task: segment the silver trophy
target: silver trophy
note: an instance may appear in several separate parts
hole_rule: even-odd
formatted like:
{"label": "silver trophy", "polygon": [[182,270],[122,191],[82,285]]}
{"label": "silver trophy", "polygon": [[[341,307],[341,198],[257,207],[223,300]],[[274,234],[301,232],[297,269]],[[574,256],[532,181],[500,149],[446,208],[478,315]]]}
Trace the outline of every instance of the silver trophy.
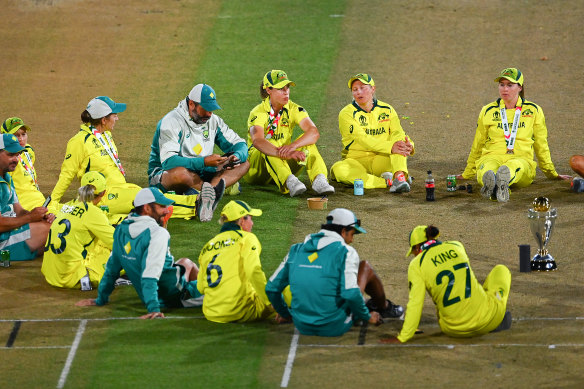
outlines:
{"label": "silver trophy", "polygon": [[531,260],[531,271],[550,271],[558,269],[554,259],[549,253],[547,248],[555,222],[557,216],[557,212],[556,208],[550,208],[550,204],[548,199],[544,197],[538,197],[533,202],[533,207],[528,210],[528,217],[530,220],[530,228],[536,240],[539,247],[537,253]]}

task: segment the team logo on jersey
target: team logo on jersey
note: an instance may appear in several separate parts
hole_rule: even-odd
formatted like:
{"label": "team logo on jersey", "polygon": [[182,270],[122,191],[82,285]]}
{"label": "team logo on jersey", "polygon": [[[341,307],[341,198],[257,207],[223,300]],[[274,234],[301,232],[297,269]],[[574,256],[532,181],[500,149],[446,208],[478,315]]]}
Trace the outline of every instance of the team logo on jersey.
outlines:
{"label": "team logo on jersey", "polygon": [[367,121],[365,116],[364,115],[360,115],[358,121],[359,119],[359,124],[362,126],[367,126]]}
{"label": "team logo on jersey", "polygon": [[95,147],[95,148],[99,148],[100,146],[100,144],[96,138],[92,138],[92,141]]}
{"label": "team logo on jersey", "polygon": [[200,144],[197,144],[197,145],[193,147],[193,152],[198,155],[202,152],[203,148]]}
{"label": "team logo on jersey", "polygon": [[127,254],[129,254],[131,250],[131,243],[129,240],[128,243],[124,246],[124,250],[125,250]]}
{"label": "team logo on jersey", "polygon": [[109,193],[108,196],[108,200],[118,199],[119,195],[117,193],[113,194],[115,193]]}
{"label": "team logo on jersey", "polygon": [[494,111],[493,114],[493,121],[498,121],[502,120],[500,118],[500,113],[498,111]]}
{"label": "team logo on jersey", "polygon": [[527,110],[522,111],[522,115],[520,116],[525,117],[531,117],[533,116],[533,112],[532,110],[528,108],[529,109],[525,109]]}
{"label": "team logo on jersey", "polygon": [[318,257],[318,256],[317,252],[314,252],[314,253],[309,256],[308,257],[308,261],[309,259],[310,263],[314,262]]}
{"label": "team logo on jersey", "polygon": [[280,122],[279,120],[279,125],[283,127],[288,127],[289,125],[289,123],[288,118],[284,117],[281,117]]}
{"label": "team logo on jersey", "polygon": [[66,161],[67,159],[71,158],[72,155],[71,154],[67,154],[65,158]]}
{"label": "team logo on jersey", "polygon": [[208,128],[204,130],[203,133],[204,138],[207,139],[209,138],[209,130]]}
{"label": "team logo on jersey", "polygon": [[381,122],[388,121],[389,119],[389,115],[385,113],[381,113],[378,118],[378,121]]}

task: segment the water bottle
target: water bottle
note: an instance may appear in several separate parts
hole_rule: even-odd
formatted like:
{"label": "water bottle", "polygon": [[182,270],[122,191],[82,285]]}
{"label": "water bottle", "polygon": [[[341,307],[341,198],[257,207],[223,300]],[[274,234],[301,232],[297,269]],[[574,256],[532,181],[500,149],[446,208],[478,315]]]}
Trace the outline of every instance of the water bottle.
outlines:
{"label": "water bottle", "polygon": [[426,195],[426,201],[435,201],[434,190],[435,192],[435,183],[434,179],[432,175],[432,171],[430,170],[426,172],[428,173],[428,175],[425,181]]}

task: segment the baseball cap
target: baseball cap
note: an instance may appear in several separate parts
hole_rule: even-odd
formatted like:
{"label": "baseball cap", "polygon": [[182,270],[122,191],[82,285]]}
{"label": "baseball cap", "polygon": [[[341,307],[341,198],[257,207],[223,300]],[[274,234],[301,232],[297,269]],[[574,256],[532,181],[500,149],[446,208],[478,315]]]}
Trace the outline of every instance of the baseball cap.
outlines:
{"label": "baseball cap", "polygon": [[521,71],[519,69],[515,68],[506,68],[501,71],[498,77],[493,81],[498,82],[500,81],[500,79],[504,78],[514,83],[518,83],[521,87],[523,84],[523,75]]}
{"label": "baseball cap", "polygon": [[191,100],[201,105],[206,111],[210,112],[221,108],[216,101],[216,94],[212,87],[208,85],[204,84],[196,84],[190,92],[188,96],[189,100]]}
{"label": "baseball cap", "polygon": [[96,193],[102,193],[106,188],[106,180],[105,176],[101,173],[96,171],[89,171],[84,174],[81,179],[81,186],[91,185],[96,188]]}
{"label": "baseball cap", "polygon": [[350,90],[352,87],[352,83],[357,80],[361,81],[362,83],[367,84],[372,86],[376,86],[374,81],[370,75],[365,73],[359,73],[350,78],[349,82],[348,80],[348,86]]}
{"label": "baseball cap", "polygon": [[273,88],[280,89],[284,87],[289,84],[291,86],[297,85],[293,81],[289,80],[287,75],[284,71],[280,70],[271,70],[264,75],[263,82],[263,88],[266,89],[270,87]]}
{"label": "baseball cap", "polygon": [[225,217],[227,221],[233,221],[237,220],[242,217],[247,215],[258,216],[262,216],[262,210],[258,209],[251,208],[246,202],[239,200],[232,200],[224,206],[221,212],[221,216]]}
{"label": "baseball cap", "polygon": [[0,150],[5,150],[10,153],[16,153],[21,152],[25,148],[21,146],[17,139],[13,134],[2,134],[2,136],[0,139]]}
{"label": "baseball cap", "polygon": [[110,98],[106,96],[98,96],[89,102],[86,108],[92,119],[99,119],[104,117],[112,113],[120,113],[126,110],[126,104],[122,103],[116,103]]}
{"label": "baseball cap", "polygon": [[356,218],[353,212],[347,209],[341,208],[337,208],[330,212],[327,216],[326,220],[326,224],[332,224],[347,227],[355,228],[356,233],[366,233],[366,230],[360,226],[360,220]]}
{"label": "baseball cap", "polygon": [[165,197],[159,189],[154,187],[147,187],[149,188],[144,188],[139,191],[136,196],[133,203],[136,208],[143,205],[148,204],[154,203],[166,206],[173,204],[175,201]]}
{"label": "baseball cap", "polygon": [[13,134],[21,128],[23,128],[27,131],[30,131],[30,127],[24,123],[22,119],[17,117],[13,117],[6,119],[2,125],[1,132],[4,133]]}
{"label": "baseball cap", "polygon": [[407,253],[406,256],[407,257],[411,255],[413,246],[426,242],[428,240],[426,236],[426,232],[427,226],[425,225],[417,225],[411,232],[409,238],[410,248]]}

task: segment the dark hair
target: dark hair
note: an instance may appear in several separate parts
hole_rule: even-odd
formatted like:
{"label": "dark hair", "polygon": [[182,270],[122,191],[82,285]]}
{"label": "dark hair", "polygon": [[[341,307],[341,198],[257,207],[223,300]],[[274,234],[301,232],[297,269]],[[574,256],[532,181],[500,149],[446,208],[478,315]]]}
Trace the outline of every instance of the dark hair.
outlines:
{"label": "dark hair", "polygon": [[523,99],[525,99],[524,94],[525,90],[525,86],[524,85],[520,86],[522,87],[521,91],[519,92],[519,96]]}
{"label": "dark hair", "polygon": [[[92,126],[95,127],[101,124],[101,119],[102,121],[103,117],[98,119],[93,119],[87,110],[84,110],[81,115],[81,119],[83,123],[88,123]],[[111,113],[107,115],[106,114],[105,118],[110,117]]]}
{"label": "dark hair", "polygon": [[263,100],[269,96],[269,95],[266,89],[265,90],[263,86],[263,82],[264,81],[260,82],[260,96],[262,100]]}
{"label": "dark hair", "polygon": [[140,205],[142,206],[134,207],[131,211],[131,212],[136,213],[140,215],[143,215],[144,209],[144,205]]}
{"label": "dark hair", "polygon": [[332,231],[338,233],[340,236],[343,229],[349,231],[354,228],[335,224],[322,224],[321,227],[321,229]]}
{"label": "dark hair", "polygon": [[439,229],[436,227],[432,225],[429,225],[426,229],[425,231],[426,237],[428,240],[435,239],[439,234]]}

